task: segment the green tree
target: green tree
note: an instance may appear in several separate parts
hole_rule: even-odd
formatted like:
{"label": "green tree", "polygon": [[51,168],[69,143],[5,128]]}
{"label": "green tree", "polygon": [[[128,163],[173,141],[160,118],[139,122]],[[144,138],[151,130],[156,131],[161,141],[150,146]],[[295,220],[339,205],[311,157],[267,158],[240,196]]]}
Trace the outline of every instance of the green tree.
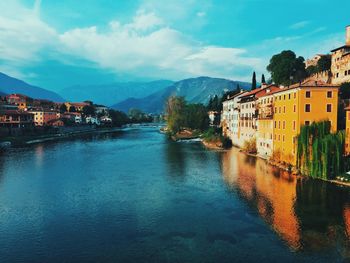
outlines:
{"label": "green tree", "polygon": [[255,90],[257,86],[256,79],[256,74],[254,70],[252,78],[252,85],[251,90]]}
{"label": "green tree", "polygon": [[91,115],[95,115],[95,107],[94,107],[91,105],[87,105],[83,107],[83,114],[86,116]]}
{"label": "green tree", "polygon": [[166,107],[167,121],[168,128],[172,133],[176,133],[179,132],[184,125],[185,121],[185,115],[184,117],[186,104],[184,97],[182,97],[170,96],[167,101],[166,103]]}
{"label": "green tree", "polygon": [[129,123],[129,119],[127,115],[123,112],[110,109],[108,112],[109,115],[112,120],[112,125],[115,127],[119,127],[128,123]]}
{"label": "green tree", "polygon": [[326,56],[322,56],[318,61],[317,64],[317,68],[318,72],[327,71],[329,71],[331,68],[331,56],[327,55]]}
{"label": "green tree", "polygon": [[74,107],[73,105],[69,107],[69,112],[76,112],[76,110],[75,105]]}
{"label": "green tree", "polygon": [[340,99],[344,100],[345,99],[350,99],[350,82],[345,82],[340,85],[339,91],[339,95]]}
{"label": "green tree", "polygon": [[264,74],[262,74],[261,81],[262,85],[264,83],[266,83],[266,82]]}
{"label": "green tree", "polygon": [[304,58],[300,56],[298,58],[293,51],[287,50],[275,55],[270,59],[270,63],[267,67],[267,69],[271,74],[272,79],[274,83],[278,84],[289,85],[293,83],[296,83],[304,79],[307,75],[305,67]]}
{"label": "green tree", "polygon": [[64,113],[67,112],[67,105],[66,107],[65,103],[63,103],[61,104],[59,109],[60,113]]}
{"label": "green tree", "polygon": [[311,65],[310,66],[306,68],[307,75],[310,76],[315,74],[319,71],[318,70],[317,66]]}
{"label": "green tree", "polygon": [[185,110],[185,115],[184,122],[185,120],[184,126],[193,130],[197,129],[203,131],[208,128],[209,124],[209,119],[206,107],[204,105],[200,104],[187,104]]}

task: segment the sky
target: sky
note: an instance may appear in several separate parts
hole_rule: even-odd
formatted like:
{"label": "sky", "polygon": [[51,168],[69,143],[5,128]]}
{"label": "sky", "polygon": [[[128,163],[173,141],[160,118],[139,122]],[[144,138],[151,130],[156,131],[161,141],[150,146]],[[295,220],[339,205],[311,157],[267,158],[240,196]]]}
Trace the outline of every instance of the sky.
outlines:
{"label": "sky", "polygon": [[75,85],[103,84],[121,81],[145,81],[161,79],[179,80],[191,77],[206,76],[225,78],[234,80],[251,81],[252,72],[256,71],[258,76],[266,72],[266,67],[272,55],[288,49],[295,51],[297,55],[307,58],[319,53],[328,53],[331,49],[345,44],[345,26],[350,24],[350,1],[306,0],[287,1],[283,0],[137,0],[130,1],[126,0],[8,0],[0,2],[0,72],[19,78],[33,84],[56,91]]}

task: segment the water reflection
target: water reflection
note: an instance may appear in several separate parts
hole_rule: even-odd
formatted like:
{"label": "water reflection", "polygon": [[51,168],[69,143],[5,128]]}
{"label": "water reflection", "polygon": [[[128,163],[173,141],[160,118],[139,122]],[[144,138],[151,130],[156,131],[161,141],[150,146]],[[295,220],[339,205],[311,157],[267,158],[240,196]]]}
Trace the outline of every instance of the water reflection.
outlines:
{"label": "water reflection", "polygon": [[297,178],[284,171],[282,171],[269,165],[263,160],[248,156],[238,152],[236,148],[224,153],[222,157],[222,166],[224,179],[229,187],[233,190],[238,192],[242,199],[255,209],[259,214],[279,235],[288,245],[292,249],[298,251],[320,251],[329,249],[331,247],[335,248],[346,258],[350,258],[349,252],[350,206],[349,189],[341,187],[328,183],[316,180]]}

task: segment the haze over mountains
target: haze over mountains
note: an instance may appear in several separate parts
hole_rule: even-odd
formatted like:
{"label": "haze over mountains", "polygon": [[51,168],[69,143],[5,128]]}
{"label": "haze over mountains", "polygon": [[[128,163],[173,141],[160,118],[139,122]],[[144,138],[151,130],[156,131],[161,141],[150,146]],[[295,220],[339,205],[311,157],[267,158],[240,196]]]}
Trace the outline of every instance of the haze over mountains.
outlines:
{"label": "haze over mountains", "polygon": [[142,98],[151,94],[159,91],[173,84],[173,81],[167,80],[155,80],[157,81],[143,82],[117,82],[109,84],[103,85],[74,86],[65,88],[61,90],[60,94],[69,101],[78,101],[91,100],[95,103],[109,106],[122,101],[131,97],[138,98]]}
{"label": "haze over mountains", "polygon": [[227,91],[236,89],[238,84],[240,88],[247,90],[251,87],[250,83],[217,78],[203,77],[199,77],[197,78],[192,78],[179,81],[174,83],[166,88],[151,94],[143,98],[129,98],[124,101],[112,105],[112,108],[126,112],[131,108],[136,108],[148,113],[159,113],[163,112],[165,103],[167,98],[172,95],[181,96],[185,97],[186,100],[191,103],[203,103],[205,104],[209,101],[210,97],[216,95],[221,96]]}
{"label": "haze over mountains", "polygon": [[9,76],[5,74],[0,72],[0,93],[7,94],[18,93],[26,95],[33,98],[42,99],[46,99],[58,102],[62,102],[64,101],[63,97],[52,91],[51,91],[31,85],[23,81]]}

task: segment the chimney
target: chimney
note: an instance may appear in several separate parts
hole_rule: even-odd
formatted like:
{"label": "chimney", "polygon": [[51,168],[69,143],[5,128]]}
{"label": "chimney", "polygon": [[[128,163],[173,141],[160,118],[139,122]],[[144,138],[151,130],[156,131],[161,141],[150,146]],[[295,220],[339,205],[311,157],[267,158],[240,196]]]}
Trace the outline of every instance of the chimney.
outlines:
{"label": "chimney", "polygon": [[350,45],[350,26],[349,24],[346,28],[346,45]]}

